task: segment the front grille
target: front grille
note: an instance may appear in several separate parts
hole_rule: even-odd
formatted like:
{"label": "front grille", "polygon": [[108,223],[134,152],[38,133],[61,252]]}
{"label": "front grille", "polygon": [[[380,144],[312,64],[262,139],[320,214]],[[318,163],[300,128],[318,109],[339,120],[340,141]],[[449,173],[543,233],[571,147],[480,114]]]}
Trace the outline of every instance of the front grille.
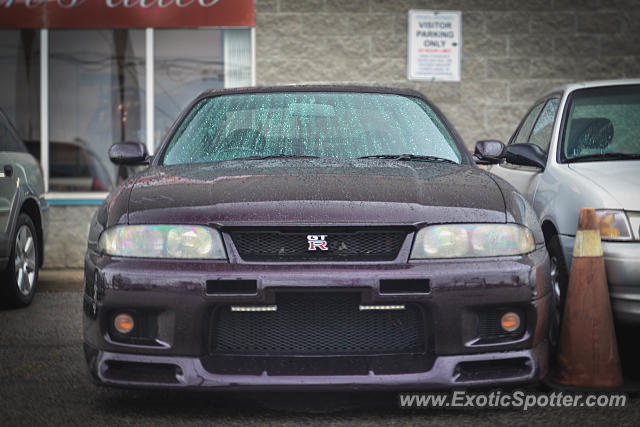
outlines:
{"label": "front grille", "polygon": [[[241,258],[247,261],[391,261],[395,259],[407,234],[405,230],[359,230],[329,229],[323,230],[286,231],[282,230],[253,230],[249,231],[239,230],[229,232],[234,244]],[[327,250],[309,250],[308,235],[326,235]]]}
{"label": "front grille", "polygon": [[218,354],[292,355],[315,355],[388,354],[424,352],[423,318],[419,305],[407,304],[404,310],[382,310],[360,311],[361,294],[344,292],[336,293],[277,293],[276,298],[277,311],[267,312],[232,312],[229,306],[222,306],[214,310],[211,328],[211,353]]}
{"label": "front grille", "polygon": [[223,375],[260,375],[266,372],[269,376],[292,375],[317,376],[336,375],[368,375],[371,371],[378,375],[388,375],[429,371],[433,365],[434,357],[430,354],[392,354],[390,355],[365,355],[311,356],[299,355],[283,356],[245,355],[209,355],[200,358],[203,367],[210,372]]}

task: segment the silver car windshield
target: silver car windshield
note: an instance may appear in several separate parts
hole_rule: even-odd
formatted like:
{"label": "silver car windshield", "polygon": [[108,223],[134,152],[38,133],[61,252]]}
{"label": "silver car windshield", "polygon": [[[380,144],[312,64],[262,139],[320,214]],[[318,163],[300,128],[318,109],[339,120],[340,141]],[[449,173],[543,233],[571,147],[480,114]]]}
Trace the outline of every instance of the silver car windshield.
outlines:
{"label": "silver car windshield", "polygon": [[570,162],[640,159],[640,85],[608,87],[587,89],[576,91],[571,99],[565,128],[562,153],[565,160]]}
{"label": "silver car windshield", "polygon": [[341,158],[353,158],[375,156],[414,155],[400,159],[442,159],[455,163],[461,163],[462,156],[451,133],[430,106],[418,98],[389,94],[333,92],[276,92],[271,93],[226,95],[203,99],[193,107],[174,134],[166,149],[162,163],[166,165],[222,161],[234,159],[256,159],[273,156],[280,157],[310,156]]}

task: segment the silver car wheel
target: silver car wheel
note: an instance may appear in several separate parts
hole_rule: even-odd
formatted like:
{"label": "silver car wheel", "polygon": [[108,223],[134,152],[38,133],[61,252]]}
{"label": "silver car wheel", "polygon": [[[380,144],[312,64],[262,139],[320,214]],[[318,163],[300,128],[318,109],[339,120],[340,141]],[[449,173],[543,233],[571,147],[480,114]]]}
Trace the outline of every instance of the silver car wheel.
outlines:
{"label": "silver car wheel", "polygon": [[16,236],[15,247],[14,270],[16,283],[20,292],[27,297],[30,294],[34,285],[36,274],[36,254],[34,237],[30,229],[27,225],[22,225],[18,230]]}

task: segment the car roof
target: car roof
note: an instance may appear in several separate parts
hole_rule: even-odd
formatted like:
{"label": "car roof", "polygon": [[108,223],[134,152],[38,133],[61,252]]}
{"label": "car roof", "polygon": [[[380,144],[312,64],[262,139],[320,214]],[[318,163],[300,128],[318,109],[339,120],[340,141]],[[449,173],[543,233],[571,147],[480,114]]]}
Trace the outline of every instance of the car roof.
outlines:
{"label": "car roof", "polygon": [[277,93],[300,92],[339,92],[362,93],[393,94],[397,95],[417,97],[428,101],[427,97],[422,93],[413,89],[385,87],[379,86],[345,85],[299,85],[294,84],[290,85],[266,86],[245,87],[222,89],[213,89],[202,92],[197,98],[216,96],[238,94]]}
{"label": "car roof", "polygon": [[614,79],[610,80],[605,80],[587,81],[571,83],[556,87],[546,92],[540,99],[559,92],[569,93],[579,89],[613,86],[636,85],[640,85],[640,79]]}

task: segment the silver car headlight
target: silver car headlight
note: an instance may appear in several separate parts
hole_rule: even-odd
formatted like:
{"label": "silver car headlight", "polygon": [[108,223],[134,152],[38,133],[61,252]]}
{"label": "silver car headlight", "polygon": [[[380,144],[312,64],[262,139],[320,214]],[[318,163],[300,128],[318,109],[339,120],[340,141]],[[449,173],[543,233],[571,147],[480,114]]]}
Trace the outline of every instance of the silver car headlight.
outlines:
{"label": "silver car headlight", "polygon": [[629,220],[626,213],[621,210],[596,210],[596,213],[599,219],[599,224],[601,239],[604,240],[612,240],[623,241],[632,239],[632,235]]}
{"label": "silver car headlight", "polygon": [[208,227],[192,225],[128,225],[126,226],[115,226],[104,231],[99,238],[98,247],[101,252],[110,255],[128,257],[163,258],[212,259],[227,259],[220,233],[216,230]]}
{"label": "silver car headlight", "polygon": [[411,259],[460,258],[485,257],[518,255],[532,252],[535,248],[534,238],[530,230],[523,226],[515,224],[449,224],[428,226],[419,230],[416,235],[411,255]]}
{"label": "silver car headlight", "polygon": [[636,240],[640,240],[640,212],[627,212],[627,215],[629,219],[630,225],[634,234],[635,234],[635,238]]}

